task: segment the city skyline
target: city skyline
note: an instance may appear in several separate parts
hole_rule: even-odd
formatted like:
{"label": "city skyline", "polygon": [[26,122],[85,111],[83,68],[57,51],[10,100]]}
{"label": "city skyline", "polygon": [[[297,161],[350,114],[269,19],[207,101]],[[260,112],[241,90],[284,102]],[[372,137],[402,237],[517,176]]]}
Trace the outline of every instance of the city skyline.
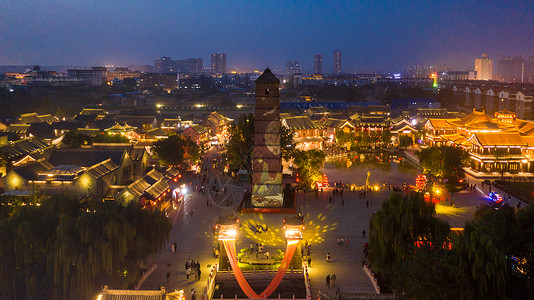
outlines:
{"label": "city skyline", "polygon": [[[403,70],[406,66],[418,64],[454,64],[459,70],[474,69],[474,59],[484,53],[495,58],[506,56],[530,56],[534,54],[529,42],[534,30],[534,20],[528,16],[534,14],[534,9],[526,0],[511,4],[499,2],[484,6],[458,1],[443,3],[432,1],[373,3],[340,2],[333,4],[316,1],[301,4],[290,2],[284,4],[228,2],[137,3],[130,6],[126,1],[116,1],[111,4],[99,1],[71,1],[67,3],[60,1],[22,3],[10,0],[0,3],[0,39],[9,42],[0,46],[0,65],[111,65],[148,64],[163,56],[184,59],[197,56],[208,62],[210,54],[222,52],[228,54],[228,69],[249,69],[267,66],[282,70],[287,60],[299,61],[303,70],[313,70],[313,55],[318,53],[327,54],[338,48],[343,54],[343,71],[347,73],[374,71],[390,72]],[[323,73],[333,73],[333,56],[325,55]]]}

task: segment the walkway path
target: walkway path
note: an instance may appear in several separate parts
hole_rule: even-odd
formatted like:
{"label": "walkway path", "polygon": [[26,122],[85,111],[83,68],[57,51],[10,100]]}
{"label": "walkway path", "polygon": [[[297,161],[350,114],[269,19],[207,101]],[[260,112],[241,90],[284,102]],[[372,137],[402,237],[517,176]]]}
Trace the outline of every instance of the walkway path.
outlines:
{"label": "walkway path", "polygon": [[[310,279],[312,287],[313,299],[317,299],[318,290],[334,296],[337,287],[343,293],[374,293],[373,286],[363,270],[361,262],[364,258],[363,253],[363,246],[368,239],[362,236],[363,229],[368,233],[368,221],[374,210],[379,208],[384,198],[388,196],[390,192],[380,192],[374,193],[366,198],[360,198],[359,193],[345,192],[343,196],[332,197],[332,191],[324,191],[315,198],[315,194],[309,192],[304,195],[301,191],[297,196],[297,208],[305,215],[306,227],[303,238],[311,244],[311,255],[312,261],[310,271]],[[337,279],[334,288],[326,288],[326,276],[335,274]],[[342,236],[349,239],[348,245],[338,246],[338,239]],[[327,252],[331,254],[331,262],[327,264],[326,259]],[[328,202],[330,197],[335,199],[332,203]],[[370,202],[369,208],[366,208],[366,201]]]}
{"label": "walkway path", "polygon": [[[165,286],[167,291],[172,291],[175,289],[184,289],[187,299],[190,299],[190,292],[193,287],[196,291],[197,298],[201,297],[206,286],[206,280],[211,268],[215,262],[213,255],[213,251],[216,240],[213,234],[212,229],[219,215],[224,215],[235,211],[231,208],[223,208],[214,206],[207,207],[206,202],[209,196],[202,194],[198,194],[194,189],[195,185],[201,183],[201,179],[196,178],[188,178],[192,183],[190,199],[183,202],[178,210],[173,211],[170,216],[173,223],[173,228],[171,232],[169,241],[165,248],[165,252],[159,254],[154,261],[159,266],[147,279],[139,289],[158,289],[162,286]],[[202,277],[200,281],[194,281],[194,275],[190,275],[188,280],[186,279],[184,266],[187,259],[198,260],[201,265],[201,275]],[[213,156],[207,153],[204,168],[207,168]],[[175,254],[171,250],[171,243],[177,243],[177,250]],[[170,281],[167,283],[166,276],[167,272],[171,273]],[[211,175],[211,181],[216,176]]]}

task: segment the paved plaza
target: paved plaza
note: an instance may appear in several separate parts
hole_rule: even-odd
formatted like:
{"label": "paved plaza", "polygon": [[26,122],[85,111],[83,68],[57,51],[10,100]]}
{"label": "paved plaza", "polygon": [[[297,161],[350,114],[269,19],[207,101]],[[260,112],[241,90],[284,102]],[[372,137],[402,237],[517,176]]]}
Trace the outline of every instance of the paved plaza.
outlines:
{"label": "paved plaza", "polygon": [[[317,193],[300,191],[297,195],[297,211],[304,215],[306,227],[303,236],[302,244],[306,241],[311,244],[311,258],[310,279],[312,287],[313,298],[317,299],[319,292],[334,296],[337,289],[342,293],[374,293],[373,285],[362,269],[363,246],[367,240],[369,218],[390,195],[389,191],[374,192],[361,199],[359,192],[352,192],[345,190],[343,195],[334,197],[331,189]],[[185,199],[178,209],[169,214],[174,225],[165,251],[157,256],[154,261],[159,266],[142,285],[140,289],[157,289],[164,285],[169,292],[175,289],[184,289],[189,300],[191,288],[195,288],[198,298],[202,295],[206,286],[206,277],[216,260],[213,256],[213,251],[216,241],[212,229],[218,217],[235,213],[236,207],[227,207],[220,205],[207,206],[207,200],[214,200],[213,195],[194,192],[194,186],[201,183],[201,178],[186,179],[192,183],[191,192]],[[284,214],[241,214],[240,219],[240,229],[236,244],[237,251],[249,247],[250,243],[264,245],[263,252],[269,252],[272,256],[278,249],[285,250],[285,243],[283,225]],[[335,168],[327,166],[324,170],[330,181],[361,185],[365,182],[367,171],[371,171],[370,184],[380,184],[387,181],[392,184],[414,183],[417,169],[399,171],[397,167],[388,170],[351,168]],[[466,219],[471,219],[477,206],[489,203],[480,189],[476,189],[453,194],[454,207],[439,204],[437,208],[438,216],[449,222],[452,227],[463,227]],[[193,275],[186,279],[184,264],[188,259],[197,260],[201,263],[202,279],[196,282]],[[336,274],[335,287],[326,287],[326,276]],[[217,153],[210,152],[206,156],[204,168],[207,168]],[[257,225],[268,228],[267,232],[257,233],[255,229]],[[338,237],[348,238],[348,244],[338,245]],[[171,243],[177,243],[177,253],[171,252]],[[212,170],[209,177],[212,182],[216,177]],[[331,262],[326,261],[327,252],[331,254]],[[170,272],[170,279],[167,283],[166,274]],[[362,230],[366,230],[366,238],[363,237]],[[227,182],[224,177],[219,182]]]}

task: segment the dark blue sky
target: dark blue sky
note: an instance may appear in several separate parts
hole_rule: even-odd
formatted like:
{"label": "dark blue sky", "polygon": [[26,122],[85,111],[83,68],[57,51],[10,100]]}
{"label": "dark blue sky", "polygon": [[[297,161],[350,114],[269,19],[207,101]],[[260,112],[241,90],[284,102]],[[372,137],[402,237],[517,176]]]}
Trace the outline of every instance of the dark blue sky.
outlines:
{"label": "dark blue sky", "polygon": [[473,68],[474,58],[485,52],[497,59],[504,55],[534,56],[534,1],[455,1],[398,1],[392,0],[370,1],[213,1],[106,0],[100,1],[77,0],[0,0],[0,65],[13,64],[68,65],[152,64],[153,60],[164,55],[174,58],[202,57],[206,66],[212,52],[225,52],[228,56],[228,65],[232,68],[262,68],[267,65],[276,69],[282,69],[286,60],[297,59],[305,70],[313,68],[313,54],[322,53],[324,72],[331,72],[333,68],[333,49],[342,50],[344,72],[381,71],[398,71],[408,65],[419,64],[448,63],[456,65],[457,69]]}

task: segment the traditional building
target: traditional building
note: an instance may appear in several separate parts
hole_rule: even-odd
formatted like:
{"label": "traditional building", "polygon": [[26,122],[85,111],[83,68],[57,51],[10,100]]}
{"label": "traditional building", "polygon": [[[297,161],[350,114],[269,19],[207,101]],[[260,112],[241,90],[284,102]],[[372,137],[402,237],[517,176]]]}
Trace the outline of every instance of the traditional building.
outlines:
{"label": "traditional building", "polygon": [[179,134],[182,136],[190,139],[195,142],[200,146],[204,147],[208,147],[209,146],[210,138],[210,132],[209,128],[205,127],[204,125],[198,124],[199,125],[194,125],[187,128]]}
{"label": "traditional building", "polygon": [[494,119],[483,112],[473,110],[472,113],[461,119],[429,119],[425,125],[426,135],[426,142],[430,145],[446,145],[462,147],[470,153],[470,168],[478,173],[472,174],[483,176],[508,173],[512,174],[519,173],[532,174],[527,176],[534,176],[534,146],[534,122],[517,119],[514,113],[506,110],[496,112]]}
{"label": "traditional building", "polygon": [[296,149],[305,150],[317,149],[319,150],[323,148],[324,134],[324,126],[317,122],[313,122],[308,116],[297,116],[293,117],[282,118],[282,125],[286,127],[292,131],[294,135],[294,141]]}
{"label": "traditional building", "polygon": [[214,111],[208,115],[203,125],[210,129],[211,134],[217,137],[220,142],[225,142],[228,137],[228,128],[233,121],[233,120],[219,113]]}

